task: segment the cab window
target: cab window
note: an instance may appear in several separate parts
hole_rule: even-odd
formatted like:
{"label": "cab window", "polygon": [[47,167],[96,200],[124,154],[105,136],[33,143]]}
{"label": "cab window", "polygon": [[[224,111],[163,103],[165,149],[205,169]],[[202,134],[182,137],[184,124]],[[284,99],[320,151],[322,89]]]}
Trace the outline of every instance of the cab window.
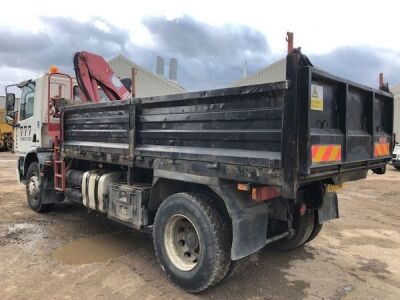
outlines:
{"label": "cab window", "polygon": [[20,120],[24,120],[34,115],[34,103],[35,87],[33,83],[30,83],[30,84],[24,87],[22,93],[21,97],[20,110]]}
{"label": "cab window", "polygon": [[81,100],[81,92],[82,94],[80,87],[78,86],[73,86],[73,100],[76,101]]}
{"label": "cab window", "polygon": [[[81,97],[82,91],[80,87],[78,86],[74,86],[73,89],[73,100],[76,101],[82,100]],[[98,88],[98,89],[100,100],[99,102],[109,102],[110,100],[108,96],[106,95],[102,89]]]}

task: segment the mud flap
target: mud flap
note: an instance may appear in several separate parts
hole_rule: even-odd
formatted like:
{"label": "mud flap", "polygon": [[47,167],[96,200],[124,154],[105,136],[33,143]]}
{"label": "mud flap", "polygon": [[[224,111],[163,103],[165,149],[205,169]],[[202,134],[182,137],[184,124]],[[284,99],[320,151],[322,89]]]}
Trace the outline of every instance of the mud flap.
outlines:
{"label": "mud flap", "polygon": [[244,209],[233,213],[232,224],[233,237],[231,251],[231,260],[237,260],[250,255],[264,247],[266,244],[266,237],[268,222],[267,213],[267,209],[259,206]]}
{"label": "mud flap", "polygon": [[333,219],[339,218],[338,200],[337,195],[335,192],[327,192],[323,195],[322,200],[322,205],[318,210],[318,219],[321,224],[326,221]]}
{"label": "mud flap", "polygon": [[268,207],[266,203],[262,202],[256,202],[251,199],[249,193],[238,191],[235,183],[222,180],[219,180],[219,186],[210,186],[225,202],[228,212],[232,221],[232,236],[231,259],[236,260],[250,255],[261,249],[266,245],[266,241],[268,221]]}

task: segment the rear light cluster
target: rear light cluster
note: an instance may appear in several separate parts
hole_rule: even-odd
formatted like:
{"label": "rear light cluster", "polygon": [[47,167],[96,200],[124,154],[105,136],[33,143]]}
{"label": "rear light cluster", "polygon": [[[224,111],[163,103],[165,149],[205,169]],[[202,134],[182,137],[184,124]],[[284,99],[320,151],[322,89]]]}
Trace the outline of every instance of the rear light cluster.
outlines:
{"label": "rear light cluster", "polygon": [[375,143],[374,148],[374,155],[375,157],[388,156],[389,154],[389,143]]}
{"label": "rear light cluster", "polygon": [[279,187],[273,186],[261,186],[253,187],[249,184],[239,183],[237,185],[237,189],[241,191],[245,191],[250,192],[251,196],[251,199],[255,201],[264,201],[276,198],[280,196],[281,196],[281,190]]}

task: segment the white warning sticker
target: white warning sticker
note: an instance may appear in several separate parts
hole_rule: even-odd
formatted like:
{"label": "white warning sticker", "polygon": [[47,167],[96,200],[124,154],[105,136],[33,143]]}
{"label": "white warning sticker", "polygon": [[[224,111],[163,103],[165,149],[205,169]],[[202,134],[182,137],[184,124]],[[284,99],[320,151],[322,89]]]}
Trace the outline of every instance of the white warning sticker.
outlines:
{"label": "white warning sticker", "polygon": [[323,111],[323,101],[324,103],[323,96],[323,86],[312,84],[311,87],[311,110],[314,110]]}

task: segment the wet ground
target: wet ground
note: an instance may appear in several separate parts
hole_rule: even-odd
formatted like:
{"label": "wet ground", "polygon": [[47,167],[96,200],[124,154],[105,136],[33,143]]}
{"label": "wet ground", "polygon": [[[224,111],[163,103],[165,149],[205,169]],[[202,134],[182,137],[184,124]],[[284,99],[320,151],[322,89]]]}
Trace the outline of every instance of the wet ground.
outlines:
{"label": "wet ground", "polygon": [[341,218],[325,224],[323,231],[314,241],[303,248],[289,253],[277,252],[267,248],[252,256],[250,265],[242,274],[199,295],[192,296],[183,292],[168,282],[156,260],[150,235],[132,231],[108,220],[105,216],[87,212],[83,207],[67,202],[56,205],[50,213],[36,214],[29,209],[25,200],[24,187],[15,182],[15,158],[12,154],[0,153],[0,299],[114,299],[128,298],[135,299],[210,299],[304,299],[400,299],[400,172],[389,166],[387,174],[379,176],[372,174],[365,180],[347,184],[339,196]]}

